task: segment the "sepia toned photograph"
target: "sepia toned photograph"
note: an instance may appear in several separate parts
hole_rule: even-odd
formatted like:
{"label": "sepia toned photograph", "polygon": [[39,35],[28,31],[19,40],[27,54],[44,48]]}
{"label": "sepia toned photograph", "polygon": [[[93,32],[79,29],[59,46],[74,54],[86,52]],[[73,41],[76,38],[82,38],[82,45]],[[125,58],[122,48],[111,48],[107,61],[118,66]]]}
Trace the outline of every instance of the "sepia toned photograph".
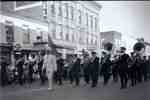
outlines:
{"label": "sepia toned photograph", "polygon": [[150,1],[77,1],[73,1],[68,1],[0,1],[0,100],[150,100],[150,32]]}

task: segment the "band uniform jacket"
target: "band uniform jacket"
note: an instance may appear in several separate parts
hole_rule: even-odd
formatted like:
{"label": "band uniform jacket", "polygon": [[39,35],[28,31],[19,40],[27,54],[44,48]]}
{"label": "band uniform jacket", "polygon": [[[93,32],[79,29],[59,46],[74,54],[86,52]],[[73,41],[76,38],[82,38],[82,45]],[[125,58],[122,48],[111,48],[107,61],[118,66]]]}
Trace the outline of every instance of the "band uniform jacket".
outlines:
{"label": "band uniform jacket", "polygon": [[124,54],[121,56],[120,57],[118,61],[119,65],[119,70],[122,71],[127,71],[128,69],[129,60],[130,58],[128,54]]}
{"label": "band uniform jacket", "polygon": [[96,71],[98,75],[99,69],[99,58],[97,57],[92,61],[90,62],[90,66],[91,72],[95,72],[96,74]]}

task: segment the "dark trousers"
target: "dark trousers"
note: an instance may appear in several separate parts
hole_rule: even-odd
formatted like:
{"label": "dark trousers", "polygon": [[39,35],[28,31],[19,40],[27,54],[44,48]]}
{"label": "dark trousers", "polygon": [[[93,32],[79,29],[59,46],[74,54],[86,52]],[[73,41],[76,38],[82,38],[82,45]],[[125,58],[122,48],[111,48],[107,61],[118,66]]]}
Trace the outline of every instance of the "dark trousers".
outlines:
{"label": "dark trousers", "polygon": [[6,86],[8,83],[8,78],[5,71],[5,74],[3,71],[1,74],[1,84],[2,86]]}
{"label": "dark trousers", "polygon": [[89,84],[90,78],[90,72],[88,68],[85,68],[84,71],[84,81],[88,84]]}
{"label": "dark trousers", "polygon": [[128,79],[127,74],[127,73],[126,69],[123,70],[122,68],[119,73],[120,78],[121,88],[126,88],[127,86]]}
{"label": "dark trousers", "polygon": [[73,72],[71,71],[69,71],[69,78],[71,85],[73,82]]}
{"label": "dark trousers", "polygon": [[112,70],[113,80],[115,82],[119,81],[118,80],[118,72],[117,68],[113,68]]}
{"label": "dark trousers", "polygon": [[41,84],[44,84],[46,79],[45,77],[46,71],[46,70],[45,68],[42,72],[42,68],[39,72],[40,80],[41,80]]}
{"label": "dark trousers", "polygon": [[79,72],[74,72],[73,75],[73,83],[75,81],[76,86],[78,86],[80,82],[80,76]]}
{"label": "dark trousers", "polygon": [[29,71],[29,82],[32,83],[33,81],[33,71]]}
{"label": "dark trousers", "polygon": [[62,71],[57,71],[56,74],[56,84],[58,81],[59,85],[62,85],[62,81],[63,77]]}
{"label": "dark trousers", "polygon": [[20,86],[21,85],[23,85],[23,72],[18,72],[18,77]]}
{"label": "dark trousers", "polygon": [[139,83],[143,82],[142,81],[142,68],[138,67],[137,70],[136,78]]}
{"label": "dark trousers", "polygon": [[148,77],[148,69],[146,65],[144,66],[142,67],[144,67],[143,70],[144,81],[147,81]]}
{"label": "dark trousers", "polygon": [[65,80],[69,79],[68,78],[68,69],[64,69],[63,74],[64,81]]}
{"label": "dark trousers", "polygon": [[108,82],[110,77],[110,74],[109,73],[105,73],[103,76],[104,82],[103,80],[104,84],[105,86]]}
{"label": "dark trousers", "polygon": [[92,72],[91,73],[92,85],[92,87],[96,87],[98,82],[98,72],[94,71]]}
{"label": "dark trousers", "polygon": [[135,86],[136,84],[136,69],[133,67],[129,69],[129,73],[131,82],[131,86]]}

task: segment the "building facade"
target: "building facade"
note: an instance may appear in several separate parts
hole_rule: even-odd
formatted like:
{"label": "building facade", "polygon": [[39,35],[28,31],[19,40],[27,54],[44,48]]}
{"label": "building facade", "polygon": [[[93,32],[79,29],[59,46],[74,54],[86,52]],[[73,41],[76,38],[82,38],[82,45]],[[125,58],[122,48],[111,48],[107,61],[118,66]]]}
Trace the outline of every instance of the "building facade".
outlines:
{"label": "building facade", "polygon": [[[99,14],[101,9],[101,5],[98,4],[94,1],[59,1],[37,2],[33,1],[31,2],[24,1],[26,2],[20,1],[22,2],[2,2],[0,16],[2,20],[0,22],[1,27],[1,31],[0,35],[4,38],[0,39],[1,45],[6,44],[20,45],[22,49],[29,50],[27,49],[32,49],[34,42],[37,41],[37,36],[41,36],[43,41],[48,41],[48,35],[50,35],[53,41],[57,46],[58,51],[65,55],[67,54],[71,54],[83,50],[81,49],[96,50],[100,49],[99,39],[99,31],[100,33],[99,24]],[[11,32],[7,32],[8,29]]]}

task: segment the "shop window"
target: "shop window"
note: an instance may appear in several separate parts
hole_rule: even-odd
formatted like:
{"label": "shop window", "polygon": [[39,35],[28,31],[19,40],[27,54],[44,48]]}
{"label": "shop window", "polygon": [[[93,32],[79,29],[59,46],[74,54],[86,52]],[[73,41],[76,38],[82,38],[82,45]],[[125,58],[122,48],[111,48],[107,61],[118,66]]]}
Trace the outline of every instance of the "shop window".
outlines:
{"label": "shop window", "polygon": [[71,8],[71,20],[75,19],[74,18],[74,8],[71,6],[70,10]]}
{"label": "shop window", "polygon": [[23,43],[25,44],[29,44],[30,42],[30,30],[27,25],[23,25]]}
{"label": "shop window", "polygon": [[54,29],[52,29],[52,37],[56,39],[56,30]]}
{"label": "shop window", "polygon": [[96,17],[95,19],[95,31],[97,31],[97,25],[98,21]]}
{"label": "shop window", "polygon": [[89,26],[88,17],[88,13],[86,13],[86,26],[88,27]]}
{"label": "shop window", "polygon": [[93,16],[91,16],[91,29],[93,29]]}
{"label": "shop window", "polygon": [[79,20],[79,24],[81,24],[81,19],[82,21],[81,16],[81,10],[78,11],[79,15],[78,18]]}
{"label": "shop window", "polygon": [[65,5],[65,17],[68,18],[69,14],[68,3],[65,3],[64,7]]}
{"label": "shop window", "polygon": [[62,8],[60,4],[58,9],[59,11],[58,16],[62,16]]}
{"label": "shop window", "polygon": [[52,16],[55,16],[55,5],[53,3],[51,6],[51,12]]}
{"label": "shop window", "polygon": [[75,40],[74,34],[72,34],[72,42],[76,41]]}
{"label": "shop window", "polygon": [[66,40],[69,41],[69,34],[67,32],[66,36]]}
{"label": "shop window", "polygon": [[62,40],[63,38],[63,27],[61,25],[60,36]]}
{"label": "shop window", "polygon": [[88,38],[86,38],[86,44],[88,44]]}

